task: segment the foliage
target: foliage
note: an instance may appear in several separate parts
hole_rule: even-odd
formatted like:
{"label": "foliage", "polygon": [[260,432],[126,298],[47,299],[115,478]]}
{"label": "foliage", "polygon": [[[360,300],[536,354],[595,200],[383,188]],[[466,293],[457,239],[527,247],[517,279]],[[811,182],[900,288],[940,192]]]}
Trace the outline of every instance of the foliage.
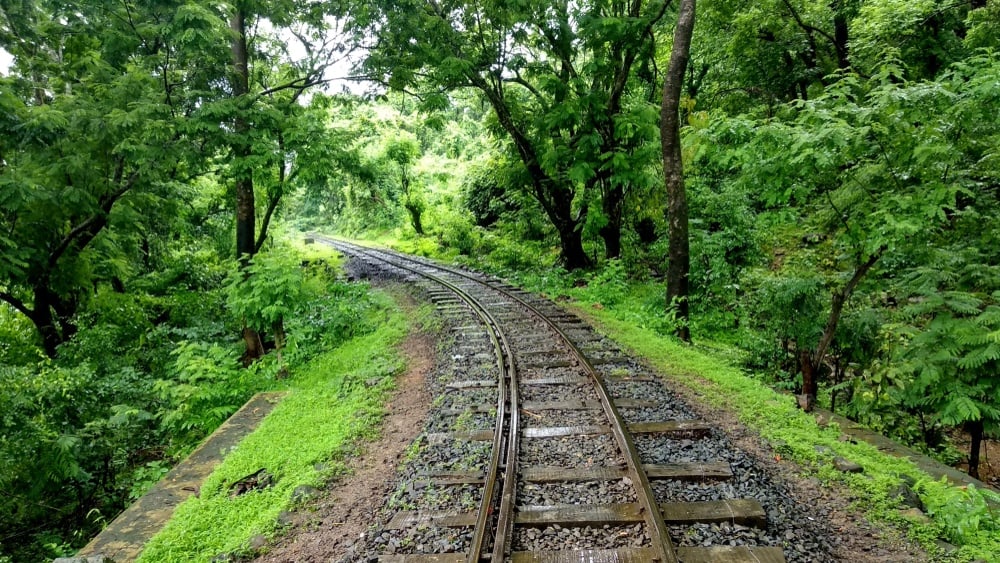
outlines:
{"label": "foliage", "polygon": [[[228,552],[240,552],[253,535],[273,532],[277,515],[291,504],[291,492],[300,485],[315,485],[341,470],[340,459],[350,451],[356,441],[374,436],[383,412],[383,402],[394,385],[392,376],[400,372],[401,362],[393,346],[406,334],[406,323],[399,311],[391,311],[385,323],[369,334],[359,334],[352,339],[317,355],[296,371],[297,375],[290,383],[290,393],[261,424],[206,480],[199,495],[189,499],[179,506],[169,524],[148,543],[139,560],[156,562],[203,560]],[[228,484],[264,467],[275,476],[275,486],[230,499]],[[383,295],[377,299],[379,315],[387,315],[388,300]],[[376,378],[381,382],[373,387],[365,383]],[[321,471],[316,468],[320,463],[327,467]]]}
{"label": "foliage", "polygon": [[665,18],[667,2],[555,4],[531,2],[516,5],[446,4],[415,0],[400,2],[381,2],[353,15],[356,29],[381,38],[366,61],[366,67],[396,90],[415,85],[426,89],[425,106],[440,107],[444,101],[441,91],[453,91],[464,85],[474,87],[493,111],[493,129],[522,162],[530,180],[532,194],[559,234],[563,259],[570,269],[587,265],[579,228],[585,224],[589,207],[578,199],[600,193],[605,217],[615,225],[608,237],[619,236],[621,200],[649,159],[649,142],[655,131],[650,119],[649,90],[641,78],[650,76],[649,60],[653,50],[653,29]]}
{"label": "foliage", "polygon": [[33,561],[60,555],[43,546],[49,543],[81,543],[99,528],[102,514],[114,514],[121,500],[115,497],[122,494],[120,479],[145,457],[156,442],[155,426],[150,412],[125,406],[148,402],[150,393],[148,380],[131,368],[99,376],[91,366],[62,367],[46,362],[35,366],[0,368],[0,432],[5,438],[0,444],[0,486],[9,493],[0,511],[4,536],[18,540],[5,542],[6,553],[21,561]]}
{"label": "foliage", "polygon": [[253,393],[262,387],[261,382],[254,381],[257,370],[241,370],[238,363],[238,350],[233,346],[224,347],[216,344],[180,341],[173,352],[174,360],[167,378],[158,380],[153,387],[162,405],[157,415],[163,428],[176,441],[186,446],[196,443],[217,427]]}
{"label": "foliage", "polygon": [[937,72],[966,55],[962,39],[966,32],[965,21],[969,4],[944,5],[932,0],[909,1],[891,0],[880,0],[873,2],[862,2],[853,27],[854,33],[851,46],[858,69],[863,72],[874,72],[885,60],[896,60],[902,62],[914,78],[933,78]]}
{"label": "foliage", "polygon": [[[83,5],[31,0],[0,8],[0,46],[14,61],[0,81],[0,302],[0,488],[15,492],[0,510],[1,556],[29,561],[70,552],[255,390],[274,387],[279,363],[268,357],[249,371],[237,368],[232,340],[244,317],[257,331],[287,332],[283,357],[295,367],[381,323],[363,286],[330,281],[334,262],[321,252],[304,259],[271,241],[288,224],[389,238],[399,247],[498,272],[561,299],[575,299],[652,337],[673,331],[658,280],[667,262],[655,112],[674,14],[666,1],[481,3],[408,0],[314,4],[282,1],[208,5],[182,0]],[[805,350],[822,384],[819,399],[874,427],[958,462],[944,432],[960,426],[998,436],[997,341],[1000,144],[996,0],[948,3],[925,0],[703,0],[681,102],[686,183],[691,205],[691,324],[696,342],[721,341],[739,348],[732,357],[783,388],[797,388]],[[973,491],[967,498],[932,482],[921,485],[938,523],[927,533],[982,547],[995,530]],[[361,72],[392,90],[365,98],[317,92],[333,54],[359,46],[370,52]],[[775,400],[752,391],[746,409],[787,439],[765,412]],[[235,240],[259,253],[244,276],[232,260]],[[883,511],[880,480],[851,482]],[[247,74],[233,61],[245,38]],[[810,449],[789,446],[791,455],[811,463]],[[240,19],[271,24],[232,29]],[[801,429],[793,420],[786,434],[794,443]],[[247,204],[233,221],[235,200]]]}
{"label": "foliage", "polygon": [[[133,281],[128,285],[149,290],[122,293],[102,285],[78,317],[80,332],[61,348],[58,360],[39,361],[38,352],[24,353],[12,347],[0,363],[0,432],[5,438],[0,447],[0,486],[14,492],[0,508],[1,535],[18,539],[4,542],[4,550],[18,561],[38,561],[71,552],[167,471],[176,459],[190,450],[256,391],[273,388],[278,365],[269,359],[248,370],[239,367],[236,344],[223,345],[236,323],[226,320],[223,266],[215,254],[181,250],[163,259],[167,269]],[[308,254],[312,267],[303,270],[298,252],[286,249],[283,254],[259,255],[259,262],[266,270],[257,282],[274,281],[269,290],[285,288],[278,280],[296,279],[296,294],[302,301],[284,310],[289,337],[286,360],[295,367],[354,336],[371,332],[383,320],[365,287],[333,281],[330,252]],[[16,331],[19,317],[11,317],[1,326]]]}
{"label": "foliage", "polygon": [[505,215],[516,213],[521,207],[515,194],[519,184],[523,183],[523,168],[501,156],[484,161],[477,162],[467,175],[462,186],[462,204],[472,214],[476,225],[485,228],[493,226]]}
{"label": "foliage", "polygon": [[[122,261],[121,251],[102,236],[109,228],[135,227],[141,221],[136,209],[164,196],[172,184],[170,177],[188,147],[173,134],[176,120],[155,79],[136,70],[153,64],[154,57],[138,55],[132,62],[116,58],[115,45],[78,41],[62,45],[59,30],[39,28],[32,60],[25,45],[9,45],[21,64],[42,66],[56,63],[46,58],[59,51],[63,72],[34,76],[44,82],[29,90],[15,78],[4,78],[4,90],[22,96],[3,95],[4,112],[12,121],[6,129],[0,180],[3,196],[0,218],[4,226],[3,257],[0,261],[0,297],[34,322],[47,354],[54,357],[57,346],[76,333],[73,317],[87,298],[86,287],[101,279],[100,262]],[[32,17],[57,19],[65,15],[71,28],[82,37],[97,36],[103,20],[93,12],[62,14],[60,7],[38,4]],[[118,24],[108,31],[125,33]]]}
{"label": "foliage", "polygon": [[233,269],[226,283],[228,309],[238,318],[244,319],[247,325],[260,332],[269,331],[277,323],[281,322],[304,304],[306,297],[303,272],[299,265],[299,258],[287,248],[277,248],[265,253],[258,254],[251,260],[243,272]]}
{"label": "foliage", "polygon": [[997,545],[996,533],[1000,531],[1000,519],[996,507],[1000,501],[1000,495],[987,489],[980,489],[972,485],[965,487],[953,487],[943,479],[936,483],[925,483],[923,487],[928,499],[927,506],[928,512],[941,527],[949,540],[959,545],[974,544],[989,545],[992,538],[992,544]]}

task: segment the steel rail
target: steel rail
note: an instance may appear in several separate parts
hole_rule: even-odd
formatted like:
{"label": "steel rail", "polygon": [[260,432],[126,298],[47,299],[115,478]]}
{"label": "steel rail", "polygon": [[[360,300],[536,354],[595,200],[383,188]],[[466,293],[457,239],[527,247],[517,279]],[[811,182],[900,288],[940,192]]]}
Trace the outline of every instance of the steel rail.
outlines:
{"label": "steel rail", "polygon": [[[440,268],[391,253],[311,233],[312,237],[320,240],[346,254],[354,253],[364,255],[416,274],[445,287],[454,293],[472,309],[488,328],[490,338],[496,352],[499,371],[497,415],[490,463],[477,516],[477,522],[471,546],[467,554],[467,563],[478,563],[487,558],[484,553],[490,530],[494,530],[493,545],[489,558],[493,561],[499,561],[510,542],[510,534],[513,526],[514,488],[516,481],[517,453],[519,445],[519,397],[515,365],[511,347],[500,325],[484,306],[466,291],[457,285],[432,274],[385,258],[375,253],[388,254],[398,260],[405,260],[426,267],[433,267],[467,279],[473,279],[446,268]],[[496,496],[498,479],[503,483],[498,506]],[[490,526],[490,519],[496,516],[496,526]],[[495,289],[479,280],[472,280],[491,289]],[[504,474],[500,480],[501,468]]]}
{"label": "steel rail", "polygon": [[[662,514],[657,503],[648,478],[643,468],[637,447],[609,393],[603,379],[586,356],[572,341],[564,331],[534,306],[512,292],[477,278],[465,272],[439,264],[430,263],[411,257],[403,257],[388,250],[378,250],[385,253],[429,267],[435,268],[486,286],[521,304],[542,320],[547,325],[564,341],[583,366],[596,386],[602,407],[611,424],[612,432],[619,447],[624,452],[629,476],[638,491],[637,497],[649,530],[651,542],[656,553],[654,559],[662,563],[677,563],[678,559]],[[496,546],[493,561],[500,561],[508,554],[496,552]],[[507,546],[499,546],[505,550]]]}

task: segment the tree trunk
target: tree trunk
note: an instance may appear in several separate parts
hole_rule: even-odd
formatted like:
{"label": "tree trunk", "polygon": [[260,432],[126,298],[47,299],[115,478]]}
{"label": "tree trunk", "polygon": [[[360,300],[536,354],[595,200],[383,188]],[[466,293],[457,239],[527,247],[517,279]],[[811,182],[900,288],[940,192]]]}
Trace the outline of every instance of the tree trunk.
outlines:
{"label": "tree trunk", "polygon": [[249,132],[249,125],[242,111],[243,99],[249,91],[248,52],[245,27],[247,14],[238,6],[230,20],[232,34],[231,47],[233,64],[231,84],[233,94],[238,107],[234,122],[233,151],[236,173],[236,255],[242,262],[253,256],[255,249],[255,206],[252,174],[248,167],[247,161],[251,154],[251,145],[247,136]]}
{"label": "tree trunk", "polygon": [[[252,173],[248,168],[248,161],[251,154],[251,145],[248,137],[250,126],[242,112],[246,109],[242,105],[249,90],[248,49],[246,35],[246,14],[242,6],[237,6],[230,20],[230,27],[232,32],[231,47],[233,66],[231,85],[238,109],[234,120],[233,149],[233,157],[236,162],[235,190],[236,194],[236,255],[244,269],[256,251],[255,230],[255,203]],[[259,334],[244,322],[242,336],[246,346],[243,359],[246,366],[264,356],[264,351]]]}
{"label": "tree trunk", "polygon": [[561,253],[564,267],[568,270],[572,270],[586,268],[591,265],[591,261],[584,251],[582,243],[582,233],[571,224],[568,228],[560,228],[559,232],[561,247]]}
{"label": "tree trunk", "polygon": [[849,24],[847,15],[843,12],[844,8],[838,5],[834,17],[834,38],[838,61],[838,69],[845,70],[850,68],[849,47]]}
{"label": "tree trunk", "polygon": [[818,385],[817,376],[818,366],[814,365],[810,351],[802,348],[799,352],[799,359],[800,369],[802,376],[802,385],[801,394],[798,400],[798,404],[803,411],[810,412],[815,404],[818,391]]}
{"label": "tree trunk", "polygon": [[619,258],[621,254],[621,238],[624,188],[620,185],[604,191],[602,201],[603,211],[608,223],[600,229],[599,233],[605,243],[605,258],[610,259]]}
{"label": "tree trunk", "polygon": [[242,360],[244,366],[249,366],[259,359],[264,356],[264,348],[262,340],[257,331],[250,327],[246,326],[245,321],[242,331],[242,336],[245,345],[245,349]]}
{"label": "tree trunk", "polygon": [[[843,378],[844,370],[841,365],[841,360],[839,356],[835,361],[834,370],[834,387],[839,386]],[[838,392],[835,388],[831,393],[830,404],[830,411],[836,414],[837,404],[837,398]]]}
{"label": "tree trunk", "polygon": [[581,228],[584,214],[578,219],[573,217],[572,204],[574,197],[574,190],[548,176],[540,164],[536,149],[527,135],[518,127],[504,98],[502,90],[490,84],[482,77],[474,73],[468,73],[467,77],[472,85],[483,92],[494,111],[500,124],[509,135],[532,181],[533,194],[557,231],[560,238],[561,254],[564,266],[569,270],[589,267],[591,263],[583,249]]}
{"label": "tree trunk", "polygon": [[833,293],[831,300],[831,311],[815,350],[811,355],[805,350],[800,351],[801,355],[800,367],[803,377],[803,388],[802,392],[805,397],[805,404],[809,407],[802,410],[810,411],[818,393],[818,382],[816,376],[825,359],[830,346],[833,341],[837,327],[845,305],[860,282],[877,262],[887,248],[883,247],[875,252],[863,263],[857,266],[851,278],[843,288]]}
{"label": "tree trunk", "polygon": [[63,343],[63,339],[56,325],[55,319],[52,313],[53,296],[47,288],[37,285],[33,290],[33,308],[29,317],[35,326],[41,338],[44,352],[50,358],[54,359],[57,355],[58,346]]}
{"label": "tree trunk", "polygon": [[418,205],[409,203],[403,204],[410,216],[411,224],[418,235],[425,235],[422,223],[422,211]]}
{"label": "tree trunk", "polygon": [[411,183],[407,172],[407,168],[404,164],[401,168],[402,172],[401,176],[403,191],[405,197],[404,206],[410,216],[412,226],[418,235],[425,235],[421,220],[422,210],[419,202],[414,200],[414,194],[411,193]]}
{"label": "tree trunk", "polygon": [[679,117],[681,88],[688,61],[695,16],[696,0],[681,0],[669,65],[664,83],[661,110],[661,139],[666,191],[668,200],[667,216],[668,222],[668,258],[666,299],[668,308],[673,308],[679,323],[675,334],[686,342],[690,342],[689,315],[689,281],[690,257],[688,231],[688,209],[683,174]]}
{"label": "tree trunk", "polygon": [[983,439],[984,425],[981,419],[976,421],[970,421],[965,424],[967,430],[970,434],[969,467],[968,475],[979,480],[980,477],[979,471],[981,447]]}
{"label": "tree trunk", "polygon": [[285,156],[287,152],[285,148],[285,142],[283,133],[279,130],[277,138],[280,157],[277,164],[277,172],[278,178],[277,185],[269,195],[267,208],[264,213],[255,245],[255,253],[260,251],[263,245],[266,241],[271,220],[275,213],[283,195],[288,180],[286,177],[287,162]]}

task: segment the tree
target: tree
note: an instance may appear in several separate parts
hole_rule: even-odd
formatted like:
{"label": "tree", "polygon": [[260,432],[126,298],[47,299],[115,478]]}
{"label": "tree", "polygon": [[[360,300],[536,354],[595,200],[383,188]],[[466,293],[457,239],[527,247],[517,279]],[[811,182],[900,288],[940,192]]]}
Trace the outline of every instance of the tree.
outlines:
{"label": "tree", "polygon": [[810,98],[831,82],[830,76],[851,66],[850,31],[860,3],[856,0],[792,0],[732,1],[704,0],[695,42],[700,47],[694,56],[690,86],[696,90],[702,108],[723,108],[732,113],[761,112],[769,116],[787,101]]}
{"label": "tree", "polygon": [[661,118],[661,137],[664,172],[668,204],[667,212],[669,248],[666,297],[667,307],[675,309],[679,323],[675,334],[685,341],[690,342],[689,315],[689,294],[688,281],[690,266],[687,199],[684,184],[680,136],[680,108],[681,88],[688,61],[695,19],[696,0],[681,0],[670,60],[663,87]]}
{"label": "tree", "polygon": [[654,29],[666,13],[669,0],[621,2],[531,2],[501,5],[423,0],[383,1],[353,22],[370,37],[377,37],[366,64],[372,77],[396,89],[421,88],[426,106],[435,107],[443,103],[442,92],[463,88],[476,88],[494,111],[496,130],[505,136],[527,171],[533,194],[559,234],[563,263],[570,269],[586,266],[590,261],[583,248],[582,231],[590,210],[582,193],[603,190],[610,204],[607,220],[614,226],[605,230],[611,254],[617,252],[620,218],[615,201],[626,188],[623,180],[633,166],[630,147],[639,146],[638,139],[650,133],[648,129],[619,126],[629,111],[642,111],[642,105],[627,95],[635,88],[634,73],[651,59]]}
{"label": "tree", "polygon": [[853,295],[872,277],[892,275],[879,269],[887,259],[896,267],[920,264],[925,250],[953,240],[955,215],[973,201],[992,202],[994,198],[975,195],[986,189],[993,174],[990,153],[981,140],[996,136],[996,117],[982,113],[990,98],[986,85],[996,71],[994,59],[979,57],[957,67],[938,81],[904,82],[899,68],[886,67],[881,74],[866,80],[852,74],[845,75],[822,96],[798,105],[794,121],[775,120],[757,129],[755,140],[737,150],[744,153],[746,180],[753,185],[763,207],[795,209],[803,227],[792,232],[811,241],[805,249],[783,260],[781,272],[819,273],[830,303],[817,319],[808,339],[795,342],[806,408],[812,404],[840,319]]}
{"label": "tree", "polygon": [[106,11],[95,7],[80,9],[42,2],[24,4],[18,13],[5,12],[4,47],[15,56],[15,75],[4,79],[4,94],[0,96],[7,122],[0,148],[0,186],[4,195],[0,215],[4,235],[0,235],[0,298],[33,321],[46,354],[50,356],[77,331],[74,317],[95,284],[95,264],[102,256],[97,247],[108,228],[136,228],[119,209],[148,200],[134,196],[139,191],[146,198],[167,197],[182,162],[194,149],[178,131],[177,85],[166,67],[166,53],[175,48],[171,17],[184,18],[186,11],[170,6],[149,7],[142,17],[154,23],[136,27],[137,6],[125,4]]}
{"label": "tree", "polygon": [[418,235],[424,235],[424,229],[421,221],[421,217],[426,205],[412,172],[413,163],[420,157],[420,145],[416,138],[410,134],[401,131],[397,136],[389,140],[384,147],[384,156],[398,171],[399,182],[403,200],[403,205],[410,217],[411,226]]}
{"label": "tree", "polygon": [[[298,100],[307,90],[323,83],[325,69],[331,65],[343,46],[336,46],[337,35],[326,17],[333,6],[295,3],[279,0],[264,2],[237,0],[231,5],[223,7],[228,25],[231,60],[226,76],[229,88],[206,115],[211,119],[225,118],[228,127],[216,139],[231,154],[228,172],[234,184],[235,236],[235,254],[244,269],[266,239],[266,229],[284,193],[284,178],[287,155],[283,130],[289,126],[288,120],[300,111]],[[262,163],[277,159],[283,168],[268,195],[260,237],[257,236],[257,197],[255,191],[255,176],[262,172]],[[277,38],[257,26],[248,30],[247,21],[265,20],[274,28],[283,30],[298,42],[307,55],[300,61],[292,60],[287,44],[290,40]],[[263,356],[264,350],[260,335],[245,322],[241,332],[246,348],[243,361],[251,362]]]}
{"label": "tree", "polygon": [[934,267],[918,268],[907,282],[912,288],[913,304],[906,308],[910,321],[899,331],[905,343],[897,352],[898,364],[893,367],[894,376],[906,380],[901,402],[907,407],[927,414],[946,425],[963,427],[970,435],[968,473],[978,479],[982,441],[986,435],[1000,433],[1000,379],[996,375],[1000,369],[1000,288],[984,294],[984,289],[1000,287],[1000,271],[978,249],[961,247],[939,253]]}

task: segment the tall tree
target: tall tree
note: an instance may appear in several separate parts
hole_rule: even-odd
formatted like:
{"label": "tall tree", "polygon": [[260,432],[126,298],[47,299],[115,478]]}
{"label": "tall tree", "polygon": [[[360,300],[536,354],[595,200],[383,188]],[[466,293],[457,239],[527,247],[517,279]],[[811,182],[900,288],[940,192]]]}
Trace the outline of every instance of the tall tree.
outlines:
{"label": "tall tree", "polygon": [[412,134],[397,134],[396,138],[389,140],[384,148],[384,156],[397,168],[404,207],[410,217],[411,225],[418,235],[423,235],[422,214],[425,207],[419,188],[416,184],[417,180],[412,171],[413,165],[420,155],[420,144]]}
{"label": "tall tree", "polygon": [[234,4],[229,20],[230,30],[230,45],[232,56],[232,68],[230,72],[230,86],[233,98],[236,100],[238,109],[234,117],[232,141],[232,150],[235,163],[234,169],[236,224],[236,256],[242,261],[251,258],[256,251],[255,239],[256,221],[256,212],[252,170],[249,165],[252,145],[249,138],[250,124],[244,111],[250,101],[247,97],[250,91],[250,70],[249,49],[247,33],[247,11],[246,2],[239,1]]}
{"label": "tall tree", "polygon": [[[276,0],[259,2],[236,0],[232,5],[223,7],[228,25],[230,64],[227,74],[228,94],[216,100],[213,111],[205,112],[208,119],[218,119],[220,114],[226,117],[228,128],[218,131],[217,142],[229,152],[228,172],[234,186],[235,250],[242,269],[264,243],[267,228],[281,201],[284,184],[280,181],[268,191],[260,236],[257,231],[257,213],[256,176],[271,175],[265,164],[276,159],[287,166],[284,128],[291,127],[294,116],[300,112],[298,102],[304,92],[323,83],[325,71],[343,51],[336,41],[339,37],[327,17],[334,5],[306,4]],[[244,323],[241,333],[246,346],[244,361],[251,362],[263,356],[264,350],[260,335]],[[297,60],[289,50],[288,43],[297,43],[306,55]],[[285,33],[285,37],[278,37],[278,29]]]}
{"label": "tall tree", "polygon": [[618,253],[620,226],[619,202],[635,164],[632,147],[639,146],[637,138],[651,138],[649,129],[620,126],[630,113],[643,111],[643,102],[628,97],[641,56],[650,53],[654,28],[663,18],[670,0],[588,2],[543,2],[536,0],[511,4],[424,0],[384,0],[355,20],[355,24],[376,40],[366,63],[372,77],[398,89],[418,87],[429,105],[441,104],[441,92],[467,87],[478,90],[494,111],[497,131],[507,138],[529,175],[532,192],[559,235],[563,262],[571,270],[591,263],[583,247],[582,232],[591,211],[586,194],[604,189],[603,196],[609,198],[607,240],[610,254]]}
{"label": "tall tree", "polygon": [[690,342],[689,313],[689,284],[690,258],[687,197],[684,183],[680,133],[680,106],[683,81],[689,59],[691,40],[695,22],[696,0],[681,0],[668,69],[664,81],[661,110],[661,137],[665,184],[668,199],[667,210],[668,232],[668,260],[666,296],[668,308],[673,310],[678,323],[676,333],[683,341]]}
{"label": "tall tree", "polygon": [[[117,210],[168,194],[179,173],[179,163],[196,151],[178,131],[180,78],[168,70],[166,61],[182,51],[170,29],[174,19],[188,16],[182,6],[143,6],[126,3],[106,10],[95,6],[69,7],[57,2],[24,2],[16,12],[4,10],[2,46],[16,57],[12,77],[5,78],[0,99],[5,117],[0,170],[0,227],[0,298],[33,321],[46,354],[55,356],[58,346],[76,333],[75,315],[93,290],[102,253],[96,249],[108,228],[137,228]],[[145,197],[130,199],[137,190]]]}

